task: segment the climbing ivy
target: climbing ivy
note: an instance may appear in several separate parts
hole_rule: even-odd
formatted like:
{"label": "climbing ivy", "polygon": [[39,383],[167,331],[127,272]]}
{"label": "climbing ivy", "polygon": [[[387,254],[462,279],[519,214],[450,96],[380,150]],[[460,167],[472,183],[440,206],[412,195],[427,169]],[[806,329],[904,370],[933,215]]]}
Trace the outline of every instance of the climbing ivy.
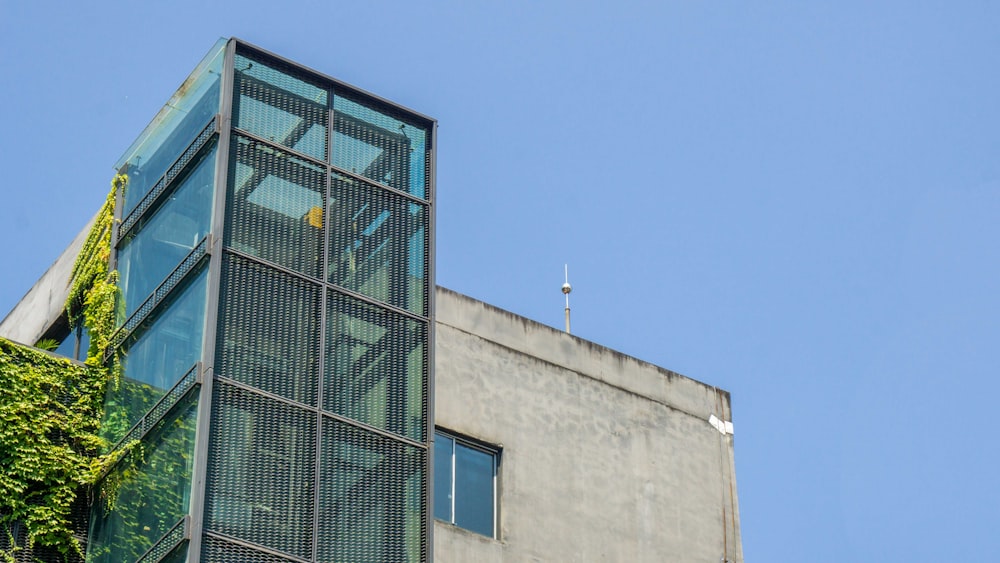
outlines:
{"label": "climbing ivy", "polygon": [[[118,371],[116,358],[109,367],[104,365],[103,352],[108,345],[115,327],[118,302],[117,273],[108,271],[116,194],[127,185],[127,176],[119,175],[114,178],[111,191],[103,205],[72,269],[70,293],[65,306],[71,327],[82,321],[92,335],[85,366],[0,338],[0,467],[0,533],[5,534],[0,556],[4,561],[13,562],[16,551],[40,546],[56,552],[66,560],[82,557],[82,548],[75,537],[71,515],[74,504],[127,450],[101,455],[107,446],[98,434],[107,382]],[[16,545],[16,526],[26,527],[26,545]]]}
{"label": "climbing ivy", "polygon": [[112,188],[97,216],[72,270],[70,292],[66,302],[66,311],[71,326],[75,326],[81,319],[90,332],[90,346],[86,360],[89,365],[103,365],[103,351],[107,348],[119,317],[118,276],[116,271],[108,272],[114,217],[114,209],[117,193],[125,189],[128,182],[127,175],[116,175],[112,182]]}
{"label": "climbing ivy", "polygon": [[[103,460],[96,455],[101,445],[97,434],[105,378],[104,369],[75,365],[69,361],[0,338],[0,464],[4,468],[0,475],[0,521],[9,537],[13,537],[12,526],[16,521],[26,527],[28,544],[55,548],[60,554],[80,553],[80,547],[73,535],[71,509],[80,491],[93,483],[103,467]],[[13,561],[13,553],[20,547],[12,545],[3,555],[6,560]]]}

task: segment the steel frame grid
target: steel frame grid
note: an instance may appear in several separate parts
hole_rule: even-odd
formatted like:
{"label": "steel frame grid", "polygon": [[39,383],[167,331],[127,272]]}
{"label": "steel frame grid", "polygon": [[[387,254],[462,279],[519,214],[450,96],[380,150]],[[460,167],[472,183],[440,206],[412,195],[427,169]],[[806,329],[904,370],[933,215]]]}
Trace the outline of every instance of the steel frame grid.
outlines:
{"label": "steel frame grid", "polygon": [[[351,98],[364,100],[425,127],[427,134],[424,158],[424,198],[383,185],[347,170],[342,170],[330,164],[332,126],[327,126],[326,175],[324,190],[329,193],[332,172],[349,176],[426,206],[427,219],[424,254],[425,315],[418,319],[425,323],[424,378],[426,414],[424,434],[426,440],[418,445],[424,452],[422,512],[425,530],[421,548],[421,561],[431,560],[433,547],[432,478],[433,405],[434,371],[435,267],[434,221],[436,121],[420,114],[337,80],[302,67],[297,64],[237,39],[231,39],[227,47],[222,86],[219,127],[220,133],[216,177],[216,194],[209,280],[210,293],[207,305],[207,322],[202,356],[206,364],[206,383],[201,388],[204,400],[200,401],[195,460],[195,476],[191,507],[192,519],[192,537],[188,560],[197,563],[202,559],[202,537],[221,536],[204,528],[206,474],[212,404],[212,387],[219,316],[225,222],[229,211],[226,207],[229,157],[234,129],[232,119],[234,83],[234,59],[237,52],[294,70],[296,75],[305,75],[326,84],[329,91],[348,91]],[[326,412],[317,404],[317,446],[321,446],[323,419],[339,420],[361,431],[373,432],[401,443],[417,444],[359,422]],[[418,316],[412,313],[335,286],[323,280],[322,287],[338,291],[376,306],[395,311],[411,318]],[[317,557],[319,514],[319,496],[320,474],[317,470],[314,474],[315,482],[312,559]],[[320,338],[325,339],[328,290],[322,290]],[[325,227],[323,238],[323,272],[327,271],[329,261],[330,229]],[[316,449],[316,469],[321,469],[322,449]],[[334,96],[329,95],[327,103],[331,114]],[[318,360],[322,368],[325,354],[321,353]],[[317,391],[322,392],[322,376]]]}
{"label": "steel frame grid", "polygon": [[[426,525],[420,559],[429,561],[433,555],[433,514],[430,505],[433,496],[432,461],[434,384],[435,250],[434,238],[435,161],[437,122],[429,117],[325,75],[318,73],[246,42],[233,38],[227,44],[220,88],[220,106],[212,134],[218,134],[215,176],[215,199],[211,233],[207,238],[209,296],[206,303],[206,320],[202,350],[204,377],[199,388],[198,416],[196,430],[191,502],[189,508],[188,561],[197,563],[202,559],[202,538],[219,535],[204,529],[207,459],[210,444],[212,401],[221,286],[225,224],[228,213],[226,203],[233,125],[234,60],[237,51],[251,58],[292,70],[295,75],[309,78],[310,82],[323,84],[331,95],[327,96],[327,142],[325,162],[319,163],[305,154],[303,159],[326,167],[325,190],[328,194],[333,173],[358,180],[367,185],[410,200],[425,207],[427,215],[424,255],[425,315],[421,316],[346,289],[329,285],[328,280],[323,280],[322,286],[377,307],[381,307],[425,323],[425,394],[426,413],[424,442],[416,442],[354,420],[325,411],[317,404],[317,447],[322,445],[324,420],[337,420],[356,429],[424,450],[423,497],[423,519]],[[333,111],[334,98],[341,93],[373,110],[401,118],[426,130],[424,158],[424,187],[423,198],[331,164],[332,137],[337,116]],[[317,557],[320,475],[314,474],[316,489],[315,508],[312,520],[313,532],[312,560]],[[320,339],[325,338],[328,290],[324,289],[322,295]],[[330,229],[326,228],[323,237],[323,272],[327,271],[329,261]],[[133,210],[128,218],[129,226],[134,225],[141,214]],[[316,452],[316,470],[322,466],[322,453],[319,447]],[[113,229],[113,249],[117,247],[121,232]],[[117,253],[113,251],[110,260],[112,268],[116,265]],[[119,210],[124,195],[119,192],[116,196]],[[318,360],[322,368],[325,354],[321,353]],[[322,392],[322,376],[317,389]]]}

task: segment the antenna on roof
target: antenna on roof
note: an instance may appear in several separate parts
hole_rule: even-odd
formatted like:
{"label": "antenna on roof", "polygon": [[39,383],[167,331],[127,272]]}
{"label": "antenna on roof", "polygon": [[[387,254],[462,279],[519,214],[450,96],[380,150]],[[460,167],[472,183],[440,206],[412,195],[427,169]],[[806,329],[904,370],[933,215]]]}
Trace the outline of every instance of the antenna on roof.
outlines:
{"label": "antenna on roof", "polygon": [[570,314],[569,295],[572,291],[572,287],[568,281],[568,264],[564,265],[565,277],[565,282],[562,286],[562,293],[566,296],[565,315],[565,330],[567,333],[571,333],[570,326]]}

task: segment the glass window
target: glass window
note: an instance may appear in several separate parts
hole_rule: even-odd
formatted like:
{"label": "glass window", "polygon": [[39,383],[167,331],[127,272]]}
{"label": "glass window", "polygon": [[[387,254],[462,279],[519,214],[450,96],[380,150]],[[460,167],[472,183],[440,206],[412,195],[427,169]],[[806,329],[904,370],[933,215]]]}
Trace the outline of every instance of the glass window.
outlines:
{"label": "glass window", "polygon": [[105,400],[105,411],[100,431],[110,444],[115,444],[195,363],[201,359],[202,340],[207,283],[207,267],[192,275],[190,282],[183,287],[175,289],[175,293],[137,329],[135,335],[124,347],[121,361],[122,377],[116,386],[110,385]]}
{"label": "glass window", "polygon": [[166,172],[176,159],[218,111],[220,96],[220,77],[224,58],[225,40],[220,39],[208,54],[157,115],[117,164],[115,168],[129,175],[129,183],[124,195],[122,218],[128,215]]}
{"label": "glass window", "polygon": [[434,461],[434,517],[486,536],[495,537],[496,521],[496,480],[499,457],[499,449],[487,447],[437,430],[435,434]]}
{"label": "glass window", "polygon": [[426,199],[426,160],[428,131],[424,128],[404,121],[397,117],[340,95],[335,95],[333,103],[334,115],[334,133],[331,151],[331,164],[379,183]]}
{"label": "glass window", "polygon": [[134,561],[144,553],[189,511],[195,431],[197,418],[197,393],[189,393],[169,415],[158,423],[127,458],[122,461],[96,489],[96,498],[91,511],[90,545],[87,560],[96,563],[127,561]]}
{"label": "glass window", "polygon": [[90,341],[89,334],[89,330],[83,324],[81,319],[75,326],[69,329],[68,333],[64,332],[59,336],[55,338],[59,343],[57,347],[52,351],[57,354],[80,361],[84,361],[87,359]]}
{"label": "glass window", "polygon": [[213,147],[199,160],[155,213],[144,219],[119,243],[118,268],[120,275],[121,298],[124,303],[124,319],[129,317],[182,261],[210,230],[216,151]]}

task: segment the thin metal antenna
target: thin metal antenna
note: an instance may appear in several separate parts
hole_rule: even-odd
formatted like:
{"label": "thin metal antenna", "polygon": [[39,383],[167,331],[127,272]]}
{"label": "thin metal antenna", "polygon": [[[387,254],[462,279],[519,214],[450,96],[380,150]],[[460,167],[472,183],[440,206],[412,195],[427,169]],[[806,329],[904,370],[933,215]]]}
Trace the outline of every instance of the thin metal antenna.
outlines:
{"label": "thin metal antenna", "polygon": [[562,286],[562,292],[565,296],[565,330],[567,333],[571,333],[570,324],[570,314],[569,295],[572,291],[572,287],[568,281],[568,264],[564,265],[565,275],[565,282]]}

